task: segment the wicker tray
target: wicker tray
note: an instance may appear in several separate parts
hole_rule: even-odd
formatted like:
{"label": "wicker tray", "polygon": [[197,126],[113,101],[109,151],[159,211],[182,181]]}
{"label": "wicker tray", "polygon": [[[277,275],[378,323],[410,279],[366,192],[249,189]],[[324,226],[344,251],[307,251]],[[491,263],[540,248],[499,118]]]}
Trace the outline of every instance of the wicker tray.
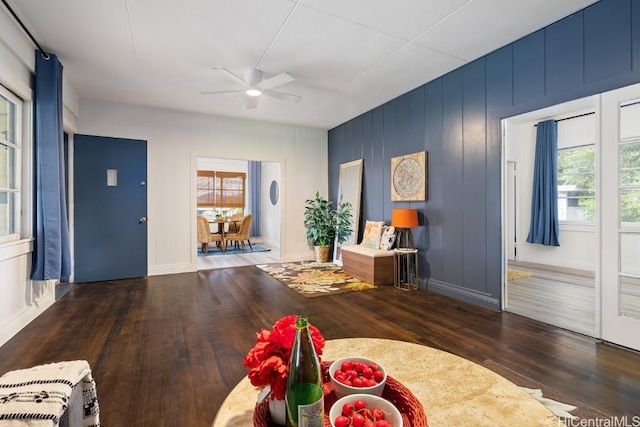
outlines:
{"label": "wicker tray", "polygon": [[[401,413],[403,420],[403,427],[428,427],[427,417],[421,404],[411,391],[405,387],[398,381],[388,375],[385,387],[382,394],[382,397],[392,402]],[[323,362],[322,367],[325,415],[324,422],[324,427],[331,427],[329,416],[329,411],[331,407],[337,400],[328,372],[331,362]],[[256,404],[253,417],[253,427],[275,427],[278,425],[271,423],[269,415],[268,402],[266,398],[263,402]]]}

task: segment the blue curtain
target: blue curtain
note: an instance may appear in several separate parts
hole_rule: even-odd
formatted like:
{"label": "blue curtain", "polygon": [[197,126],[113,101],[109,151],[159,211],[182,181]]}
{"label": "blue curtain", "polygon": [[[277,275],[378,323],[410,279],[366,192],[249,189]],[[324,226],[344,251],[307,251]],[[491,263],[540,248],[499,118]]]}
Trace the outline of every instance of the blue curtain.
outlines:
{"label": "blue curtain", "polygon": [[35,208],[34,229],[35,240],[31,276],[32,280],[68,279],[71,273],[70,245],[66,203],[64,149],[62,112],[62,78],[63,68],[56,55],[44,54],[36,50],[36,58],[34,132],[34,170],[35,180],[34,203]]}
{"label": "blue curtain", "polygon": [[537,123],[536,148],[534,170],[531,212],[531,222],[527,242],[549,246],[559,246],[558,235],[557,182],[557,124],[553,119]]}
{"label": "blue curtain", "polygon": [[249,196],[249,211],[253,216],[250,236],[260,236],[261,234],[260,224],[261,200],[261,162],[257,161],[249,161],[248,168]]}

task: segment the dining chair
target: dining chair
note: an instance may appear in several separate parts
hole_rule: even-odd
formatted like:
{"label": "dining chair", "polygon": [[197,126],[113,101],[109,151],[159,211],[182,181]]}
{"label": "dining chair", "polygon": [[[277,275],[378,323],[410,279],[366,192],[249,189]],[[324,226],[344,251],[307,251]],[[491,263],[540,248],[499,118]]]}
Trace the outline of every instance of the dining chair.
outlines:
{"label": "dining chair", "polygon": [[229,228],[233,227],[233,232],[238,232],[239,230],[239,225],[242,220],[245,216],[245,215],[241,213],[237,213],[232,215],[229,219],[230,221]]}
{"label": "dining chair", "polygon": [[250,240],[250,233],[253,215],[249,214],[243,218],[238,231],[234,233],[227,233],[225,237],[225,241],[224,245],[226,249],[229,242],[237,242],[242,247],[243,253],[245,250],[245,241],[247,242],[251,250],[253,250]]}
{"label": "dining chair", "polygon": [[201,247],[202,252],[206,254],[208,250],[209,243],[219,242],[222,252],[226,249],[224,242],[223,235],[216,233],[211,233],[208,219],[201,215],[197,215],[197,235],[198,243]]}

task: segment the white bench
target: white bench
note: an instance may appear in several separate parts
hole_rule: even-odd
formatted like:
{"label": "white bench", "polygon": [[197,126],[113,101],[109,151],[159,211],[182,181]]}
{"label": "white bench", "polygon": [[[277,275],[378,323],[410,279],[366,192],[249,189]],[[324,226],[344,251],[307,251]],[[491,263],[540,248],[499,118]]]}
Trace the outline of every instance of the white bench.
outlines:
{"label": "white bench", "polygon": [[394,253],[392,250],[374,249],[359,245],[340,245],[343,268],[345,273],[368,283],[375,285],[393,285],[394,281]]}

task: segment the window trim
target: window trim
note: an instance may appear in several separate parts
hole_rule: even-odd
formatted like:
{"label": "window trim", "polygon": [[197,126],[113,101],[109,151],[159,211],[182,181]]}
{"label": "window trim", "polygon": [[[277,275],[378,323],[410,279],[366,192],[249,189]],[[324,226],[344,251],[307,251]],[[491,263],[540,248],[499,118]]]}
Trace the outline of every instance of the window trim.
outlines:
{"label": "window trim", "polygon": [[14,141],[6,141],[2,144],[14,150],[14,177],[14,187],[7,187],[2,190],[16,195],[15,200],[14,212],[12,212],[14,224],[14,232],[6,235],[0,236],[0,245],[11,244],[22,239],[24,233],[22,226],[26,223],[24,218],[25,212],[25,196],[24,189],[26,180],[23,180],[23,174],[27,168],[23,168],[23,159],[26,158],[24,150],[25,146],[24,142],[24,138],[27,122],[30,122],[25,115],[27,102],[23,101],[18,97],[8,88],[0,82],[0,94],[15,106],[14,117],[15,115],[15,123],[14,127],[15,135]]}

